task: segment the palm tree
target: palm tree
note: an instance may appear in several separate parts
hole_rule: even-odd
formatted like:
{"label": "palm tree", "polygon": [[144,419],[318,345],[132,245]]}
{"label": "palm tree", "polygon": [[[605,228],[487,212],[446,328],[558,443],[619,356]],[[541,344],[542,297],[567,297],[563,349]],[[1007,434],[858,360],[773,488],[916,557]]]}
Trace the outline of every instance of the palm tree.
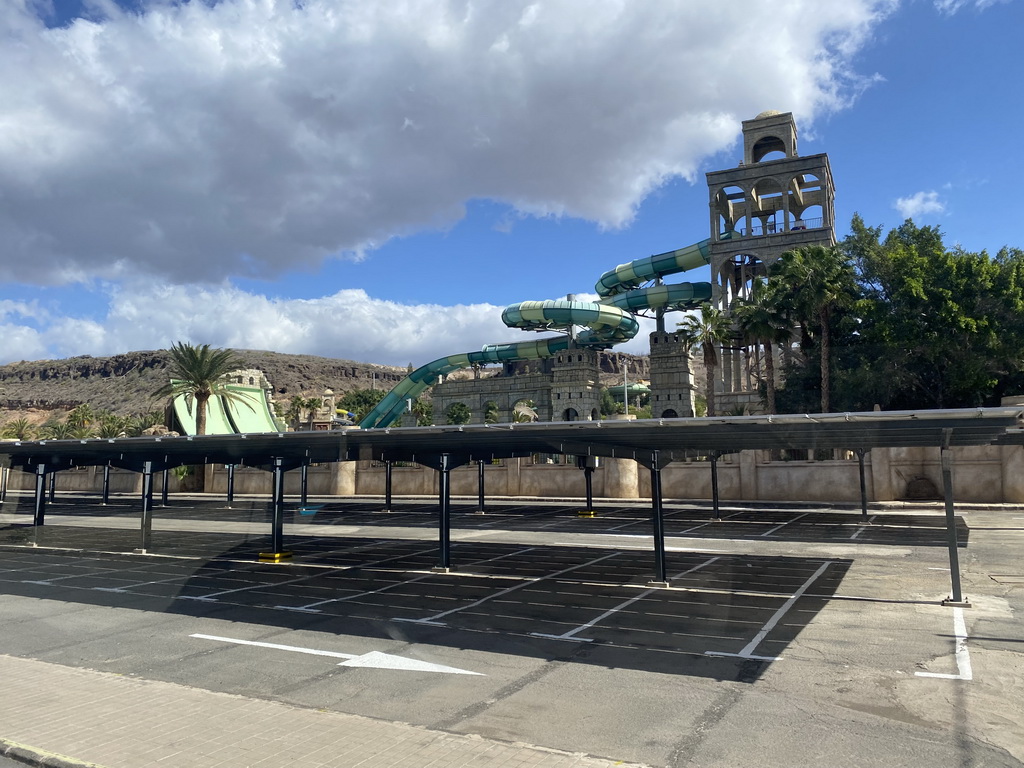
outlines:
{"label": "palm tree", "polygon": [[194,403],[196,411],[196,435],[206,435],[207,403],[212,396],[219,396],[229,401],[240,402],[253,409],[245,394],[227,388],[227,374],[243,365],[232,349],[211,349],[209,343],[199,346],[178,342],[173,345],[169,351],[171,359],[169,370],[171,381],[155,392],[153,397],[184,396],[187,409],[190,414]]}
{"label": "palm tree", "polygon": [[690,314],[678,326],[689,348],[701,347],[706,373],[706,386],[707,416],[715,416],[714,370],[718,365],[717,348],[730,337],[730,323],[728,317],[721,311],[707,304],[702,304],[699,315]]}
{"label": "palm tree", "polygon": [[5,424],[2,429],[2,435],[6,438],[11,438],[19,440],[28,440],[33,439],[35,432],[34,426],[24,417],[20,417]]}
{"label": "palm tree", "polygon": [[73,438],[75,427],[68,421],[61,422],[58,421],[45,424],[41,430],[41,434],[45,439],[56,440],[63,440]]}
{"label": "palm tree", "polygon": [[757,277],[752,284],[749,296],[733,306],[733,316],[742,337],[751,343],[763,346],[765,356],[766,408],[769,415],[776,412],[776,398],[774,352],[774,345],[788,342],[791,336],[791,331],[781,311],[777,295],[763,279]]}
{"label": "palm tree", "polygon": [[313,430],[314,426],[314,423],[318,410],[323,407],[324,402],[322,398],[318,397],[312,397],[304,400],[304,406],[308,411],[309,430]]}
{"label": "palm tree", "polygon": [[72,410],[68,415],[67,422],[74,428],[88,427],[93,424],[97,417],[90,405],[86,403],[81,403]]}
{"label": "palm tree", "polygon": [[819,336],[821,391],[821,413],[827,413],[830,409],[830,369],[831,347],[830,328],[832,318],[836,310],[850,305],[854,299],[855,284],[853,270],[838,248],[812,245],[785,252],[772,268],[772,280],[778,280],[792,291],[793,307],[801,317],[804,327],[812,323]]}
{"label": "palm tree", "polygon": [[129,427],[130,419],[113,414],[108,413],[102,415],[99,421],[99,427],[96,433],[97,437],[110,439],[126,435]]}

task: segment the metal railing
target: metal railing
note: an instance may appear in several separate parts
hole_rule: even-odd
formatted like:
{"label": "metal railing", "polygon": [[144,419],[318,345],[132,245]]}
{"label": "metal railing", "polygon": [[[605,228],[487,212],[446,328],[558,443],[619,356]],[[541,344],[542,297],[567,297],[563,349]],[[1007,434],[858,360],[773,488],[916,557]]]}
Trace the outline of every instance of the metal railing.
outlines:
{"label": "metal railing", "polygon": [[783,224],[769,223],[765,225],[759,224],[754,225],[748,228],[737,228],[734,230],[738,235],[743,237],[752,236],[760,236],[813,229],[818,229],[822,227],[823,219],[821,218],[796,220],[787,230]]}

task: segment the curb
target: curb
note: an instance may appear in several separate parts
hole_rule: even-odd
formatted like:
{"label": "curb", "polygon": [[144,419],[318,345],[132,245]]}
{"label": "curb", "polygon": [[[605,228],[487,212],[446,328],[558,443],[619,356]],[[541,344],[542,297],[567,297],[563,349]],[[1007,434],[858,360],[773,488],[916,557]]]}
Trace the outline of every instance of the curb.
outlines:
{"label": "curb", "polygon": [[0,755],[15,761],[40,768],[105,768],[97,764],[81,760],[29,746],[0,737]]}

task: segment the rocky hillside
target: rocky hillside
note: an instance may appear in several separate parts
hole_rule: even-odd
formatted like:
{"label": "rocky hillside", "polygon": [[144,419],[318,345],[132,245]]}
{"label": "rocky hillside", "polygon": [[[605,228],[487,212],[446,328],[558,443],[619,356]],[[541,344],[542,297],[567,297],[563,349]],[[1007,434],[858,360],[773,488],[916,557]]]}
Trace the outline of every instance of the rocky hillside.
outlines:
{"label": "rocky hillside", "polygon": [[[83,356],[51,361],[22,362],[0,366],[0,422],[14,414],[26,415],[67,411],[82,403],[122,415],[138,414],[162,408],[164,404],[151,398],[152,393],[167,382],[167,351],[134,352],[108,357]],[[315,395],[329,387],[339,393],[359,388],[383,387],[389,389],[406,375],[403,368],[303,355],[291,355],[264,351],[238,350],[245,367],[262,369],[275,389],[275,398],[286,401],[296,394]]]}
{"label": "rocky hillside", "polygon": [[[18,416],[25,416],[39,424],[51,415],[60,415],[82,403],[125,416],[161,409],[165,403],[152,399],[151,394],[167,382],[167,351],[134,352],[108,357],[80,356],[61,360],[22,362],[0,366],[0,424]],[[249,350],[236,350],[246,368],[256,368],[263,371],[274,388],[276,400],[287,402],[294,395],[315,396],[328,387],[338,394],[361,388],[391,388],[406,375],[405,368],[319,357]],[[621,365],[627,365],[630,380],[646,378],[649,370],[646,356],[603,354],[602,377],[610,383],[621,379]],[[467,370],[460,375],[472,376]]]}

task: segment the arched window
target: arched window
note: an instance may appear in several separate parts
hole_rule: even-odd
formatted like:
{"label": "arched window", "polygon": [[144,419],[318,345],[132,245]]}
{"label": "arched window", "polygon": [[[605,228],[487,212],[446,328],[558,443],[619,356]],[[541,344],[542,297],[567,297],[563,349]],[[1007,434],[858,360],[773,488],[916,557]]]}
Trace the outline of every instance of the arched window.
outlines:
{"label": "arched window", "polygon": [[761,138],[755,143],[751,151],[751,160],[756,163],[768,160],[782,159],[786,158],[786,144],[781,138],[769,135]]}

